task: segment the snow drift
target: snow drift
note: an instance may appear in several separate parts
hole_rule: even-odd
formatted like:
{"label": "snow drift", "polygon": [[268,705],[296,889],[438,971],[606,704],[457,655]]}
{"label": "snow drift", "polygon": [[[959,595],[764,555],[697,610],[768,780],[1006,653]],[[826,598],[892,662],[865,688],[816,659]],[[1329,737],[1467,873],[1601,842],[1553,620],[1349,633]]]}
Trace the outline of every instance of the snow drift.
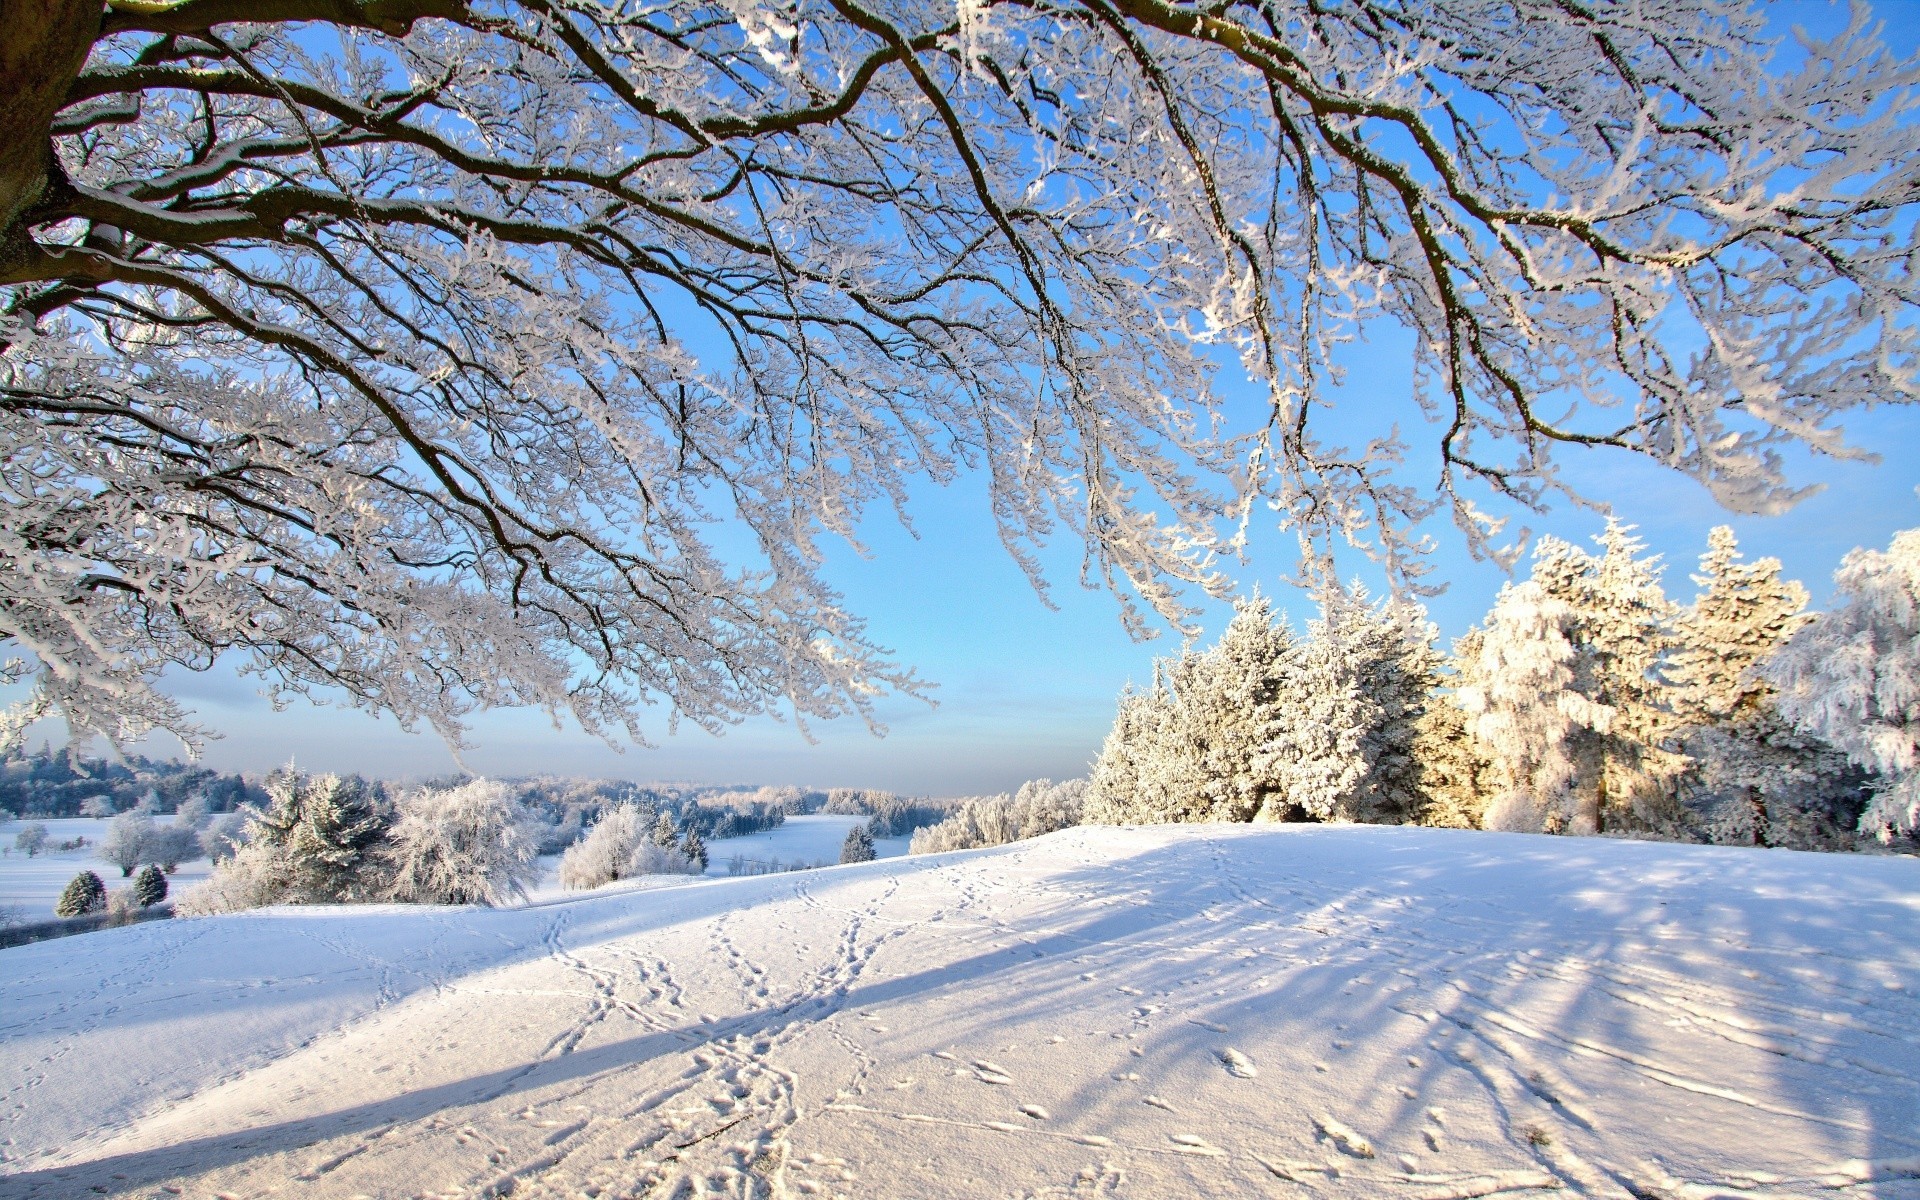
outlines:
{"label": "snow drift", "polygon": [[464,1196],[803,1195],[861,1197],[1317,1195],[1453,1198],[1541,1191],[1648,1197],[1920,1196],[1920,862],[1401,828],[1189,826],[1071,831],[990,850],[583,898],[510,910],[388,908],[284,909],[152,924],[0,954],[0,1059],[7,1069],[0,1195]]}

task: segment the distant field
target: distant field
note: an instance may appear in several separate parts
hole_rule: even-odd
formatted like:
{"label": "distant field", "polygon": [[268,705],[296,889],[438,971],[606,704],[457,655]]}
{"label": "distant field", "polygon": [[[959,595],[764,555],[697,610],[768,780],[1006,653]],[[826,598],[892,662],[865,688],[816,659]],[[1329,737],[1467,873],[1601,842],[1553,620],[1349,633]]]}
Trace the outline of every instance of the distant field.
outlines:
{"label": "distant field", "polygon": [[[16,908],[22,920],[48,918],[62,889],[80,870],[95,870],[111,889],[124,885],[117,868],[99,859],[98,844],[104,839],[110,820],[99,818],[44,819],[52,844],[85,836],[90,845],[73,851],[46,851],[32,858],[12,848],[14,837],[29,821],[16,821],[0,827],[0,905]],[[778,829],[709,843],[709,876],[726,877],[728,860],[736,854],[757,863],[837,863],[847,829],[865,822],[865,817],[833,815],[794,816]],[[542,879],[531,894],[536,901],[565,895],[557,879],[558,854],[541,858]],[[207,878],[212,865],[204,859],[181,866],[169,882],[171,895],[177,897],[184,888]],[[876,854],[883,859],[906,854],[909,838],[876,839]],[[157,823],[171,823],[172,816],[158,816]]]}
{"label": "distant field", "polygon": [[[101,818],[28,819],[0,825],[0,905],[15,908],[23,921],[48,918],[64,886],[83,869],[96,871],[111,891],[125,885],[118,868],[99,859],[98,848],[105,835],[111,819]],[[67,851],[45,851],[32,858],[13,847],[18,831],[35,822],[46,825],[51,845],[85,836],[89,844],[82,849]],[[176,897],[183,888],[206,878],[212,867],[206,859],[181,865],[169,881],[170,895]],[[171,815],[155,817],[157,824],[171,824]]]}

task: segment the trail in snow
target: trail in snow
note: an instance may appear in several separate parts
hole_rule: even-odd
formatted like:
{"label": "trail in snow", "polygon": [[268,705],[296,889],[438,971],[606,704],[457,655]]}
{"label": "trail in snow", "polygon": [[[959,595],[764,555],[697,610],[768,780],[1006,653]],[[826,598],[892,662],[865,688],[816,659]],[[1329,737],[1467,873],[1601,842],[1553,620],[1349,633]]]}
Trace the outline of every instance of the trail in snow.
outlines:
{"label": "trail in snow", "polygon": [[137,927],[0,953],[1,1196],[701,1196],[771,1197],[1374,1196],[1440,1199],[1561,1194],[1671,1198],[1920,1195],[1920,862],[1379,827],[1084,829],[987,851],[576,899],[519,910],[294,909]]}

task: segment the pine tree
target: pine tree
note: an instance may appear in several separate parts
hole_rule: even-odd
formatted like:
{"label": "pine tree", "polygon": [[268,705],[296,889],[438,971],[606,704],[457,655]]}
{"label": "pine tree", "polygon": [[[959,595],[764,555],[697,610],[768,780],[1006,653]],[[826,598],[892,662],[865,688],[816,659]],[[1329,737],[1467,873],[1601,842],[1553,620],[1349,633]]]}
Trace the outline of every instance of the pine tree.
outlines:
{"label": "pine tree", "polygon": [[1504,586],[1481,635],[1473,659],[1463,665],[1463,679],[1457,695],[1472,734],[1489,761],[1493,787],[1483,819],[1484,828],[1531,832],[1563,832],[1576,822],[1578,771],[1573,757],[1575,738],[1583,732],[1606,732],[1614,713],[1575,690],[1577,653],[1567,633],[1575,619],[1570,605],[1548,594],[1538,581]]}
{"label": "pine tree", "polygon": [[102,910],[106,907],[107,896],[104,883],[97,874],[89,870],[76,875],[63,890],[55,905],[54,912],[59,917],[75,917]]}
{"label": "pine tree", "polygon": [[1678,727],[1677,742],[1692,761],[1685,778],[1692,804],[1703,813],[1709,838],[1716,841],[1809,848],[1830,844],[1838,830],[1823,828],[1830,810],[1818,801],[1832,793],[1844,775],[1844,758],[1820,740],[1796,730],[1778,709],[1776,688],[1757,670],[1813,618],[1804,612],[1808,596],[1800,583],[1782,579],[1777,558],[1742,563],[1733,530],[1723,526],[1713,529],[1695,581],[1700,595],[1674,619],[1674,648],[1665,670]]}
{"label": "pine tree", "polygon": [[843,864],[866,862],[876,860],[876,853],[872,837],[863,824],[850,828],[843,844],[839,861]]}
{"label": "pine tree", "polygon": [[[1351,820],[1398,823],[1412,819],[1421,805],[1421,773],[1414,747],[1421,716],[1438,681],[1439,656],[1433,645],[1436,632],[1419,606],[1389,599],[1371,603],[1365,589],[1356,584],[1349,589],[1329,580],[1318,592],[1321,616],[1309,625],[1308,660],[1330,677],[1321,690],[1337,704],[1346,699],[1339,712],[1315,715],[1313,721],[1352,725],[1360,734],[1350,753],[1357,756],[1358,778],[1332,801],[1325,814]],[[1332,768],[1339,777],[1352,777],[1354,771],[1342,764]]]}
{"label": "pine tree", "polygon": [[386,837],[389,821],[384,800],[376,787],[357,777],[309,776],[289,768],[274,773],[266,782],[267,808],[249,810],[249,842],[264,849],[277,866],[283,890],[278,903],[321,904],[380,899],[388,887],[378,875],[377,853]]}
{"label": "pine tree", "polygon": [[1861,830],[1886,840],[1920,831],[1920,529],[1897,532],[1886,552],[1858,549],[1848,554],[1835,574],[1836,606],[1794,634],[1765,671],[1779,689],[1779,710],[1803,730],[1828,741],[1860,767],[1877,774],[1872,800],[1859,822]]}
{"label": "pine tree", "polygon": [[679,837],[673,820],[668,812],[660,811],[651,833],[651,841],[654,846],[664,849],[671,849],[676,847]]}
{"label": "pine tree", "polygon": [[1597,540],[1603,553],[1593,556],[1559,539],[1545,538],[1536,552],[1532,575],[1547,594],[1569,607],[1564,633],[1574,650],[1572,690],[1611,713],[1604,727],[1584,723],[1571,733],[1568,750],[1575,770],[1573,788],[1580,801],[1568,824],[1568,832],[1604,832],[1614,828],[1675,832],[1686,820],[1675,799],[1675,779],[1686,764],[1683,757],[1664,748],[1675,726],[1657,669],[1668,647],[1672,606],[1660,588],[1658,556],[1637,557],[1645,544],[1632,535],[1632,528],[1610,519]]}
{"label": "pine tree", "polygon": [[134,899],[140,907],[145,908],[164,900],[168,893],[168,883],[164,874],[158,866],[150,864],[138,872],[134,877],[132,886]]}
{"label": "pine tree", "polygon": [[[704,841],[697,830],[689,828],[679,847],[681,853],[688,861],[697,873],[705,873],[709,863],[708,854]],[[871,837],[868,844],[871,846]]]}
{"label": "pine tree", "polygon": [[[1413,756],[1419,768],[1417,823],[1430,827],[1476,829],[1481,827],[1488,800],[1490,766],[1471,732],[1469,715],[1453,694],[1436,694],[1430,698],[1416,725]],[[1456,657],[1464,652],[1477,653],[1479,633],[1476,629],[1456,642]]]}

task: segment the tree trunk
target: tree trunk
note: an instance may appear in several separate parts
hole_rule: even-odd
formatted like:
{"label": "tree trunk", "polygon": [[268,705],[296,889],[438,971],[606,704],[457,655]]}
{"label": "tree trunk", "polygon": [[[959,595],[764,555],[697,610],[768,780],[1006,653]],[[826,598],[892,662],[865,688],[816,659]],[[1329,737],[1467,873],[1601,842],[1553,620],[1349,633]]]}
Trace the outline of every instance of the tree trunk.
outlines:
{"label": "tree trunk", "polygon": [[1771,847],[1770,823],[1767,805],[1759,789],[1750,786],[1745,789],[1752,818],[1752,831],[1753,845],[1761,847]]}
{"label": "tree trunk", "polygon": [[104,6],[100,0],[7,0],[5,37],[0,37],[0,157],[0,269],[26,253],[26,219],[47,196],[49,181],[63,179],[54,161],[50,128],[99,33]]}

